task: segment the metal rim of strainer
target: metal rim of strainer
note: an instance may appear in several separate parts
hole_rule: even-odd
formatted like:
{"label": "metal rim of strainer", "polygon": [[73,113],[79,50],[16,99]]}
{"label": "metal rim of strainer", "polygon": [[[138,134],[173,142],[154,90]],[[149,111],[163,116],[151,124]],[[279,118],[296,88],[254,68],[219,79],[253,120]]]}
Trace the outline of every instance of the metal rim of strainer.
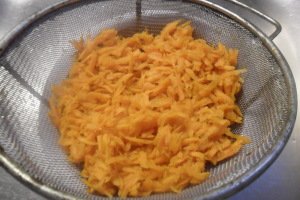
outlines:
{"label": "metal rim of strainer", "polygon": [[[290,104],[289,112],[290,114],[284,128],[282,130],[282,135],[272,149],[270,149],[268,154],[263,158],[250,170],[238,178],[234,182],[213,190],[212,192],[196,198],[194,199],[214,199],[227,197],[239,191],[245,187],[258,177],[274,162],[281,152],[286,144],[292,132],[295,123],[297,111],[297,95],[295,82],[292,73],[288,64],[284,57],[276,45],[271,41],[281,32],[281,27],[279,23],[270,17],[250,7],[235,0],[226,0],[238,5],[259,16],[275,26],[276,30],[269,37],[249,21],[226,9],[214,3],[204,0],[188,0],[188,1],[199,4],[221,13],[234,20],[250,31],[253,34],[258,37],[276,60],[281,68],[285,77],[284,77],[289,87],[289,106]],[[77,199],[77,198],[69,194],[64,193],[48,186],[34,179],[22,169],[10,158],[5,154],[4,150],[0,147],[0,162],[7,171],[24,184],[33,190],[45,196],[46,197],[58,199]],[[0,41],[0,57],[15,37],[38,19],[48,14],[65,6],[78,2],[79,0],[63,0],[63,1],[50,6],[33,15],[17,26]],[[137,0],[138,4],[141,0]]]}

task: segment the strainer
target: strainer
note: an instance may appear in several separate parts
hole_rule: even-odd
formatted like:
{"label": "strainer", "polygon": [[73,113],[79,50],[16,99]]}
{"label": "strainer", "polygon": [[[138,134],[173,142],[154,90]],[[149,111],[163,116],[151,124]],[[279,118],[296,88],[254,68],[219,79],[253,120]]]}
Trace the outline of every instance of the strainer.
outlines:
{"label": "strainer", "polygon": [[118,29],[122,35],[128,36],[146,28],[153,33],[157,33],[166,23],[178,19],[190,20],[195,28],[195,37],[201,37],[213,44],[220,42],[229,47],[239,49],[238,67],[242,68],[247,67],[247,72],[244,76],[245,83],[238,99],[239,104],[244,115],[244,120],[243,124],[233,127],[234,132],[241,133],[250,137],[252,142],[244,147],[240,153],[215,167],[210,167],[210,178],[202,184],[188,187],[179,194],[168,193],[164,194],[155,194],[142,199],[211,199],[225,197],[230,195],[244,187],[262,173],[277,157],[286,143],[291,133],[295,121],[297,106],[295,83],[289,67],[283,56],[271,40],[280,32],[280,25],[274,20],[255,10],[235,1],[236,4],[249,10],[276,26],[275,33],[268,37],[248,21],[213,3],[203,0],[184,1],[156,0],[122,0],[82,1],[66,0],[40,12],[33,16],[29,20],[15,28],[0,44],[0,157],[0,161],[7,170],[30,187],[46,196],[59,199],[102,199],[106,197],[88,194],[85,186],[80,179],[79,168],[69,163],[65,153],[58,144],[58,133],[48,118],[48,109],[47,100],[50,95],[50,87],[66,77],[75,50],[69,41],[82,37],[93,36],[103,29],[113,27]]}

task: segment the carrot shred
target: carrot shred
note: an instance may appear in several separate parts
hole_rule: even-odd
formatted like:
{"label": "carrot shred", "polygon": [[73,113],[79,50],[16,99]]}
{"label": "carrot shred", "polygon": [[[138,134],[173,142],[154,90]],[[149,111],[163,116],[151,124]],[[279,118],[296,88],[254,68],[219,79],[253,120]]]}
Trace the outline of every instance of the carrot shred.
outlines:
{"label": "carrot shred", "polygon": [[206,180],[210,173],[205,171],[205,166],[208,162],[215,164],[238,153],[244,144],[250,143],[248,137],[232,133],[230,125],[234,123],[242,123],[242,114],[236,102],[235,95],[239,92],[242,82],[241,74],[244,70],[236,70],[238,50],[226,48],[222,43],[212,47],[205,40],[192,38],[193,28],[189,22],[175,21],[166,25],[159,35],[155,36],[145,31],[126,38],[119,36],[117,30],[111,29],[102,31],[95,39],[81,40],[73,44],[78,51],[67,79],[53,88],[50,104],[49,116],[60,132],[60,143],[66,150],[71,162],[83,165],[81,174],[90,192],[111,196],[118,195],[122,197],[133,196],[145,196],[159,192],[179,192],[189,185],[198,184]]}

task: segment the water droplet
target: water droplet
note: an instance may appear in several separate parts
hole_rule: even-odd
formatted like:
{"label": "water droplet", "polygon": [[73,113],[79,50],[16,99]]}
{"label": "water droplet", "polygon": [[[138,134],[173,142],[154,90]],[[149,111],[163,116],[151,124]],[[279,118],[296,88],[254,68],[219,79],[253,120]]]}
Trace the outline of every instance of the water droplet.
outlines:
{"label": "water droplet", "polygon": [[294,138],[292,138],[292,143],[296,143],[296,139]]}

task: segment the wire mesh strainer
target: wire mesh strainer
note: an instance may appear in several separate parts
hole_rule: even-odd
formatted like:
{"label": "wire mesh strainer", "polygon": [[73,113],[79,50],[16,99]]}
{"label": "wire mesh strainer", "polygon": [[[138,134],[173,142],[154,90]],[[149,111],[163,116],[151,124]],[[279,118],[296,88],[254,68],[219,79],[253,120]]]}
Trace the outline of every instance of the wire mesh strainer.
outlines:
{"label": "wire mesh strainer", "polygon": [[[246,67],[248,71],[244,76],[245,82],[238,102],[244,114],[244,124],[234,127],[234,131],[249,136],[252,142],[244,147],[238,155],[210,169],[211,174],[209,179],[202,184],[189,187],[179,194],[156,194],[144,199],[196,199],[213,198],[230,195],[248,183],[264,171],[279,154],[287,141],[294,124],[296,113],[296,93],[294,81],[287,63],[275,45],[260,31],[247,21],[212,3],[203,0],[185,1],[147,0],[142,1],[122,0],[85,1],[77,2],[70,0],[51,7],[44,10],[16,29],[0,43],[0,51],[3,50],[0,60],[0,138],[1,152],[0,159],[4,166],[13,174],[38,191],[50,197],[60,198],[100,199],[104,197],[91,195],[86,192],[86,188],[80,179],[79,168],[69,163],[65,154],[58,144],[58,134],[48,118],[47,100],[50,95],[50,86],[66,77],[75,50],[69,42],[82,36],[95,35],[102,29],[114,27],[120,30],[121,34],[127,36],[146,28],[153,33],[157,33],[166,23],[178,19],[186,19],[192,21],[195,31],[195,37],[200,37],[214,44],[221,42],[229,47],[239,49],[239,67]],[[273,20],[253,10],[258,14],[276,24]],[[271,37],[275,37],[279,29]]]}

